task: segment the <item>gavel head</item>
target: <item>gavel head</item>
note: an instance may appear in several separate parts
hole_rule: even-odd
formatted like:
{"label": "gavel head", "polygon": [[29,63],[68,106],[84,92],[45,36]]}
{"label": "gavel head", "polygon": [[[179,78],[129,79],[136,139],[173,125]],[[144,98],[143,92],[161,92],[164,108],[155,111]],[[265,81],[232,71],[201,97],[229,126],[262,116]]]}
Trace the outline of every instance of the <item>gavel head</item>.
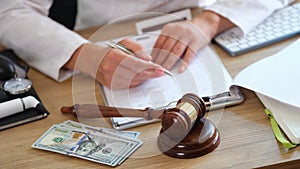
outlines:
{"label": "gavel head", "polygon": [[171,139],[177,140],[181,139],[185,136],[187,135],[187,134],[193,126],[195,122],[204,116],[206,111],[206,107],[205,103],[203,99],[193,94],[185,94],[177,103],[176,108],[172,108],[167,110],[166,111],[162,116],[162,129],[163,133]]}

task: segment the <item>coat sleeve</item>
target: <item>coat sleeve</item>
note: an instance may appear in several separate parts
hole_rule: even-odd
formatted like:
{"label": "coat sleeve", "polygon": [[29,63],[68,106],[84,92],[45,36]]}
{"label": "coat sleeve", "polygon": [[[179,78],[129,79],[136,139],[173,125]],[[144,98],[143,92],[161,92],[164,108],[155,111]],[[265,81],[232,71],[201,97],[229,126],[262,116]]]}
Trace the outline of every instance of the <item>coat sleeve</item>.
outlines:
{"label": "coat sleeve", "polygon": [[48,16],[49,9],[52,4],[52,0],[8,0],[4,1],[0,1],[0,42],[7,48],[13,49],[20,58],[33,67],[52,78],[58,81],[62,81],[71,76],[74,72],[62,69],[62,66],[69,60],[71,56],[78,47],[87,41],[87,40],[56,22],[50,19]]}
{"label": "coat sleeve", "polygon": [[241,31],[241,34],[246,34],[252,30],[255,26],[261,22],[267,17],[274,12],[274,11],[284,7],[292,2],[294,0],[220,0],[218,1],[212,5],[206,8],[206,10],[210,10],[221,15],[222,16],[228,19],[233,23],[239,27]]}

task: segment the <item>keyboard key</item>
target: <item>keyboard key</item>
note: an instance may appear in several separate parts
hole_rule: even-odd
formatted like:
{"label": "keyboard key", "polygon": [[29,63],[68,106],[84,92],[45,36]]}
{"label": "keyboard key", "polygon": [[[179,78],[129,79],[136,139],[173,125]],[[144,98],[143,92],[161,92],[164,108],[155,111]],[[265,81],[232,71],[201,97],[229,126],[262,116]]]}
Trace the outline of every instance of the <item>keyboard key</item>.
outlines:
{"label": "keyboard key", "polygon": [[267,18],[253,30],[246,35],[245,37],[241,37],[238,29],[234,28],[223,33],[219,35],[214,38],[215,42],[227,51],[230,55],[234,56],[269,45],[296,35],[300,34],[300,3],[297,3],[279,10],[275,12]]}

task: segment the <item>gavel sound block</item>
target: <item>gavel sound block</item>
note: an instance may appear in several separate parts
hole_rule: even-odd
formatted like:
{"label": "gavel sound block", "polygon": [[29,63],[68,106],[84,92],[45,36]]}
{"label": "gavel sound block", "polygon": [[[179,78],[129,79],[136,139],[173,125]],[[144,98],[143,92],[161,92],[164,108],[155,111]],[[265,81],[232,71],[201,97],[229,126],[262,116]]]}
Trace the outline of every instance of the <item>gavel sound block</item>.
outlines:
{"label": "gavel sound block", "polygon": [[142,110],[138,109],[132,109],[109,107],[98,105],[77,105],[69,107],[62,107],[61,109],[62,113],[72,114],[78,117],[99,117],[143,117],[144,119],[151,120],[160,117],[162,126],[157,142],[158,148],[165,154],[172,157],[181,158],[191,158],[204,155],[214,150],[220,144],[220,136],[218,131],[213,122],[206,118],[204,118],[206,111],[206,105],[203,99],[193,94],[186,94],[177,102],[176,107],[168,109],[158,110],[147,108]]}

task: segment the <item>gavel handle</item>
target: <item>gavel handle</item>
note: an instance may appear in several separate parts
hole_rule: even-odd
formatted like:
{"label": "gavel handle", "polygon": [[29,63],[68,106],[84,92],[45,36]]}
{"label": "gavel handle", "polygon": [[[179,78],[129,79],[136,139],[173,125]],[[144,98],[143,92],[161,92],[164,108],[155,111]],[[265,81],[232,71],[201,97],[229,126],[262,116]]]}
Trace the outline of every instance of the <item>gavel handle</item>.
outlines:
{"label": "gavel handle", "polygon": [[88,118],[96,118],[117,117],[141,117],[147,120],[158,119],[156,118],[161,118],[161,117],[165,110],[163,109],[154,109],[150,108],[140,109],[133,109],[125,108],[111,107],[99,105],[91,104],[81,104],[83,105],[76,104],[76,105],[68,107],[63,107],[61,108],[61,112],[65,114],[71,114],[77,117]]}

